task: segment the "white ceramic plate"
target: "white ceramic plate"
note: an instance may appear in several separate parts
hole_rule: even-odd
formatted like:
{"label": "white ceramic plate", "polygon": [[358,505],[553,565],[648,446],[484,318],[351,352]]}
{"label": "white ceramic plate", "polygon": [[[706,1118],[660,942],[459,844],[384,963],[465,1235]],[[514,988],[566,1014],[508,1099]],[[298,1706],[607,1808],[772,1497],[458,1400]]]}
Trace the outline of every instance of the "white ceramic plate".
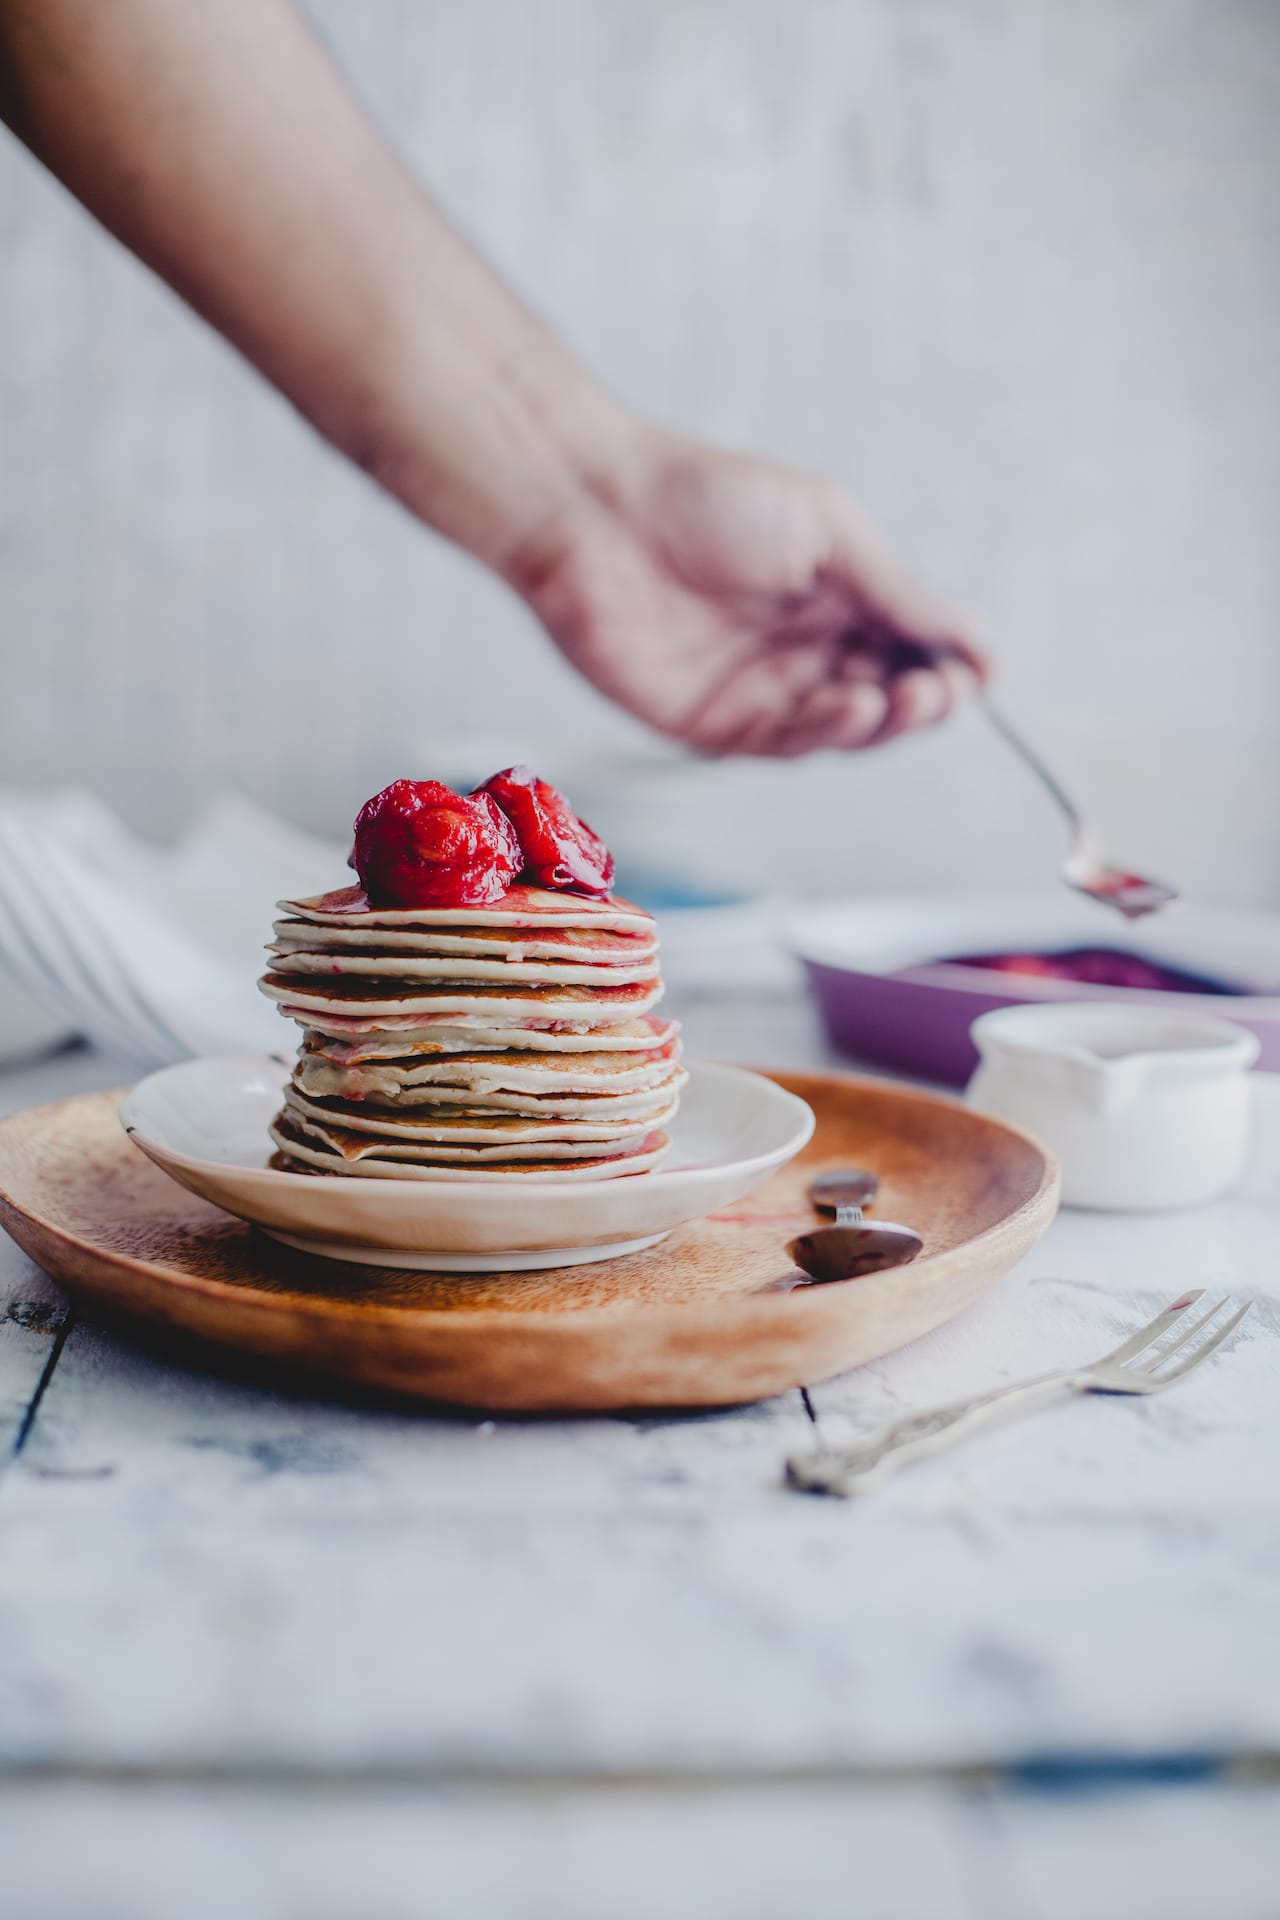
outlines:
{"label": "white ceramic plate", "polygon": [[288,1066],[270,1055],[238,1055],[192,1061],[162,1070],[139,1083],[122,1101],[119,1118],[137,1146],[182,1185],[293,1246],[343,1260],[459,1272],[564,1266],[608,1258],[652,1245],[675,1227],[744,1197],[805,1146],[813,1130],[813,1115],[805,1102],[759,1075],[724,1065],[691,1065],[667,1160],[652,1172],[602,1181],[422,1182],[339,1175],[302,1175],[271,1169],[267,1125],[279,1106]]}

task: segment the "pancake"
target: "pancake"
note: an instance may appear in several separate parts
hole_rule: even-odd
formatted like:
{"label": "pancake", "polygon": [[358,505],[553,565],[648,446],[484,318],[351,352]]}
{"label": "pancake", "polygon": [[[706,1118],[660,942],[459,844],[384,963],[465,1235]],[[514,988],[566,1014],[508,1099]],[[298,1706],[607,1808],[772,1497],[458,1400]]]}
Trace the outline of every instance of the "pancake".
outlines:
{"label": "pancake", "polygon": [[628,901],[609,896],[602,899],[517,885],[509,888],[498,903],[484,907],[454,908],[372,908],[361,888],[354,885],[309,898],[280,900],[277,905],[289,917],[322,925],[399,928],[412,927],[580,927],[588,925],[618,932],[654,933],[654,917]]}
{"label": "pancake", "polygon": [[302,900],[282,900],[261,990],[305,1031],[271,1134],[281,1164],[299,1171],[420,1179],[602,1179],[646,1172],[670,1147],[664,1126],[675,1115],[684,1081],[676,1023],[650,1015],[662,994],[654,921],[629,902],[516,886],[489,909],[375,909],[357,886]]}
{"label": "pancake", "polygon": [[546,1114],[533,1115],[519,1111],[436,1104],[407,1111],[308,1095],[291,1082],[284,1090],[285,1109],[294,1116],[321,1125],[333,1124],[358,1134],[423,1143],[442,1142],[479,1146],[542,1139],[559,1142],[595,1142],[613,1146],[653,1127],[650,1119],[601,1115],[559,1117]]}
{"label": "pancake", "polygon": [[543,928],[530,931],[516,928],[469,928],[465,930],[316,926],[293,918],[274,922],[271,952],[282,953],[301,951],[340,953],[372,948],[386,952],[442,956],[463,955],[509,961],[538,960],[584,964],[629,965],[657,955],[657,941],[650,936],[589,928]]}
{"label": "pancake", "polygon": [[652,977],[654,964],[652,956],[627,964],[583,964],[543,961],[525,962],[458,955],[448,956],[390,953],[382,949],[360,949],[338,953],[308,948],[284,952],[275,944],[268,950],[275,954],[274,970],[279,974],[345,978],[388,979],[403,981],[486,983],[505,981],[544,985],[620,985],[642,982]]}
{"label": "pancake", "polygon": [[383,1015],[472,1014],[541,1018],[551,1022],[582,1020],[599,1027],[645,1014],[662,998],[662,981],[656,977],[632,984],[593,987],[537,985],[513,981],[508,985],[378,981],[333,977],[323,981],[271,971],[260,980],[260,990],[270,998],[290,1004],[291,1017],[315,1025],[314,1012],[364,1017],[384,1031],[389,1024]]}
{"label": "pancake", "polygon": [[530,1163],[556,1165],[566,1171],[604,1159],[619,1160],[640,1149],[651,1136],[642,1132],[629,1137],[626,1142],[583,1144],[532,1141],[492,1145],[436,1144],[427,1149],[348,1133],[341,1129],[313,1126],[299,1120],[296,1115],[281,1115],[276,1123],[299,1144],[337,1156],[349,1164],[374,1159],[397,1162],[408,1167],[436,1165],[461,1169],[492,1168],[500,1172],[524,1170]]}
{"label": "pancake", "polygon": [[419,1162],[400,1159],[394,1149],[385,1150],[343,1136],[341,1130],[333,1129],[334,1145],[325,1147],[302,1135],[281,1115],[268,1128],[284,1170],[379,1178],[430,1180],[508,1180],[519,1177],[556,1180],[592,1181],[640,1174],[656,1166],[670,1148],[669,1136],[660,1131],[644,1135],[630,1151],[593,1158],[565,1162],[550,1158],[498,1163],[482,1160]]}
{"label": "pancake", "polygon": [[404,1148],[411,1159],[486,1153],[500,1158],[507,1150],[546,1151],[548,1157],[581,1158],[621,1152],[653,1130],[656,1124],[647,1119],[613,1123],[529,1118],[523,1115],[436,1109],[424,1114],[389,1114],[387,1126],[376,1122],[373,1117],[336,1101],[315,1101],[288,1087],[280,1116],[298,1131],[326,1137],[335,1131],[374,1150]]}
{"label": "pancake", "polygon": [[[369,1020],[344,1020],[337,1016],[320,1016],[317,1024],[306,1028],[304,1047],[342,1065],[356,1065],[371,1061],[397,1060],[469,1050],[503,1052],[517,1049],[538,1054],[593,1051],[646,1052],[668,1045],[678,1034],[678,1022],[653,1016],[617,1023],[606,1028],[572,1027],[546,1028],[504,1020],[491,1024],[474,1016],[468,1021],[459,1016],[426,1016],[415,1026],[411,1016],[406,1027],[382,1027]],[[288,1015],[288,1005],[279,1010]]]}
{"label": "pancake", "polygon": [[564,1122],[570,1120],[611,1123],[667,1120],[672,1114],[688,1074],[675,1067],[661,1084],[635,1093],[550,1092],[542,1094],[491,1089],[479,1097],[466,1089],[437,1086],[420,1089],[416,1098],[390,1109],[366,1100],[351,1100],[308,1093],[293,1080],[286,1089],[286,1100],[332,1114],[335,1119],[360,1131],[382,1131],[394,1135],[404,1128],[411,1134],[455,1116],[457,1125],[465,1129],[509,1114],[525,1115],[536,1121]]}
{"label": "pancake", "polygon": [[447,1053],[427,1059],[401,1059],[355,1065],[336,1062],[310,1041],[305,1042],[295,1070],[294,1084],[310,1095],[395,1104],[430,1096],[431,1087],[457,1087],[482,1098],[492,1091],[521,1091],[539,1094],[561,1092],[637,1092],[663,1084],[678,1057],[678,1042],[644,1053],[587,1052],[544,1055],[523,1051]]}

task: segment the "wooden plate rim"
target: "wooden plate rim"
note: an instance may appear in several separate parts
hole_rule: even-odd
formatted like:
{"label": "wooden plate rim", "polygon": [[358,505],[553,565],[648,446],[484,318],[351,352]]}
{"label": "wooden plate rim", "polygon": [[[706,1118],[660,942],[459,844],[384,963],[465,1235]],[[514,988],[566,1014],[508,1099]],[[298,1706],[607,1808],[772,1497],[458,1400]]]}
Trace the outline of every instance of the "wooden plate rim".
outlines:
{"label": "wooden plate rim", "polygon": [[[561,1327],[581,1329],[632,1314],[647,1320],[680,1317],[687,1325],[702,1320],[718,1325],[758,1323],[761,1331],[774,1319],[824,1318],[850,1295],[846,1285],[754,1290],[705,1300],[646,1302],[640,1299],[571,1307],[477,1308],[462,1314],[446,1308],[358,1304],[342,1299],[302,1293],[283,1294],[193,1275],[89,1241],[22,1205],[0,1184],[0,1222],[22,1248],[39,1261],[30,1239],[46,1239],[114,1273],[274,1318],[286,1313],[322,1326],[344,1322],[471,1336],[481,1327],[509,1330]],[[857,1296],[864,1301],[889,1285],[909,1291],[946,1280],[952,1267],[970,1267],[977,1252],[1032,1229],[1042,1230],[1056,1211],[1061,1176],[1055,1159],[1043,1144],[1027,1131],[971,1109],[956,1099],[877,1077],[830,1072],[751,1069],[804,1099],[807,1086],[870,1090],[908,1103],[946,1109],[1031,1149],[1041,1164],[1037,1189],[1010,1212],[957,1245],[902,1268],[857,1282]],[[125,1088],[86,1093],[24,1109],[0,1121],[0,1145],[15,1126],[87,1102],[123,1098]],[[78,1279],[63,1284],[92,1294],[93,1286]],[[141,1154],[121,1128],[120,1143]]]}

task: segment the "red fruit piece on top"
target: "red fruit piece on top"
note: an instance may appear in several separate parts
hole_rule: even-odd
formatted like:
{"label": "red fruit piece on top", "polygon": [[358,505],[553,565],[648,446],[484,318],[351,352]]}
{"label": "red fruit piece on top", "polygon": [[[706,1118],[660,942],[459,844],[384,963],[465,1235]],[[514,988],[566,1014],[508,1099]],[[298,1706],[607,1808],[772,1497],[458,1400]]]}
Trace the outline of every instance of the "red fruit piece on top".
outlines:
{"label": "red fruit piece on top", "polygon": [[462,797],[440,782],[398,779],[367,802],[356,818],[352,862],[371,905],[386,907],[466,907],[492,904],[505,893],[523,862],[520,844],[510,820],[485,793]]}
{"label": "red fruit piece on top", "polygon": [[496,774],[475,792],[481,796],[491,796],[513,824],[523,852],[525,877],[531,884],[552,889],[577,891],[591,896],[608,893],[615,871],[613,857],[598,835],[578,817],[563,794],[552,785],[536,777],[527,766],[518,765]]}

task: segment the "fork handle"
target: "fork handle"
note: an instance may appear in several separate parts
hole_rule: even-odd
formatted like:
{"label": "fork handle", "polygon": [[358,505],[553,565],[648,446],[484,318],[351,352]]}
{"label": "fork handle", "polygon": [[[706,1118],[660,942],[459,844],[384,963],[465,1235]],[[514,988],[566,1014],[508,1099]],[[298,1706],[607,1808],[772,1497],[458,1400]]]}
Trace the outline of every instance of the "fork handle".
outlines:
{"label": "fork handle", "polygon": [[876,1430],[848,1447],[824,1450],[791,1459],[786,1466],[788,1482],[801,1490],[851,1497],[869,1490],[907,1462],[935,1454],[1013,1411],[1029,1411],[1082,1390],[1075,1374],[1053,1374],[1006,1386],[960,1402],[905,1417]]}

